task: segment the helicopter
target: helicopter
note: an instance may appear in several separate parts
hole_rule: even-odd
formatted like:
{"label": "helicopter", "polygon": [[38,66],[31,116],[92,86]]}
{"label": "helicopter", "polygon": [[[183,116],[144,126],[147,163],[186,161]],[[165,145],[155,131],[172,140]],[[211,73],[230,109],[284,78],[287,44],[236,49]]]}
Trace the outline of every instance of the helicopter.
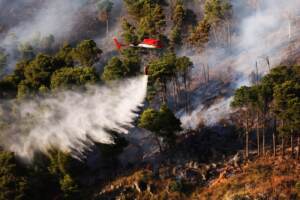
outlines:
{"label": "helicopter", "polygon": [[[134,45],[136,44],[132,44],[126,45],[120,43],[117,38],[113,38],[114,42],[116,46],[119,51],[124,47],[126,48],[131,47],[135,48],[152,49],[162,49],[163,47],[163,46],[160,40],[152,38],[145,38],[141,43]],[[147,75],[148,75],[148,66],[145,66],[144,69],[144,74]]]}
{"label": "helicopter", "polygon": [[142,39],[144,40],[140,43],[135,45],[136,44],[132,44],[126,45],[120,43],[117,38],[113,38],[113,39],[118,50],[121,50],[123,46],[124,47],[134,47],[138,48],[153,49],[162,49],[163,47],[163,46],[160,40],[152,38],[148,38]]}

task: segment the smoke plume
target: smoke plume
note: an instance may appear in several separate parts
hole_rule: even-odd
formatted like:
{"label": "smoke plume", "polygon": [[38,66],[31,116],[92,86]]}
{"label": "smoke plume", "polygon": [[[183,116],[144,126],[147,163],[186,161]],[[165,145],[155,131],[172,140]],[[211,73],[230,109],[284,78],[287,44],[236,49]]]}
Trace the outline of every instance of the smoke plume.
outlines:
{"label": "smoke plume", "polygon": [[108,130],[111,130],[126,134],[128,129],[137,115],[136,112],[143,103],[146,94],[147,80],[147,76],[142,76],[119,82],[109,86],[89,86],[86,92],[65,91],[42,99],[38,98],[19,103],[13,102],[7,102],[1,105],[0,110],[2,120],[7,123],[2,124],[2,129],[0,135],[1,146],[8,150],[16,153],[17,155],[25,160],[30,161],[36,152],[41,152],[46,153],[53,148],[66,152],[71,152],[75,156],[82,156],[94,142],[107,143],[112,143]]}
{"label": "smoke plume", "polygon": [[[99,12],[98,4],[101,0],[93,1],[95,0],[32,0],[22,1],[18,0],[14,1],[6,0],[0,0],[0,7],[1,11],[0,16],[0,51],[4,51],[4,53],[8,55],[6,71],[8,73],[14,69],[16,61],[20,59],[19,50],[21,45],[29,44],[35,48],[41,39],[51,36],[55,39],[55,45],[60,45],[64,42],[78,42],[78,40],[90,38],[90,39],[97,38],[102,35],[106,26],[97,19]],[[115,18],[119,17],[120,13],[119,11],[122,4],[122,0],[112,0],[114,5],[110,18],[110,25],[115,25]]]}
{"label": "smoke plume", "polygon": [[[288,0],[284,1],[278,0],[270,0],[260,1],[255,5],[251,5],[251,1],[247,1],[233,0],[233,21],[238,25],[234,25],[234,34],[232,34],[231,50],[220,47],[208,47],[204,52],[199,55],[192,51],[188,50],[183,50],[180,54],[189,56],[194,63],[195,67],[193,70],[194,80],[200,73],[203,65],[209,65],[211,77],[216,78],[224,77],[228,71],[233,71],[230,79],[232,90],[244,85],[251,85],[251,73],[256,72],[256,64],[260,76],[264,75],[269,72],[269,68],[275,67],[288,58],[291,47],[299,45],[299,40],[297,43],[297,38],[300,34],[296,24],[300,19],[300,1],[296,0]],[[212,125],[216,123],[230,112],[230,97],[225,97],[221,102],[219,101],[207,108],[206,104],[201,104],[190,114],[186,114],[181,116],[184,127],[189,128],[196,128],[201,118],[208,125]],[[268,66],[267,59],[270,61],[270,66]]]}

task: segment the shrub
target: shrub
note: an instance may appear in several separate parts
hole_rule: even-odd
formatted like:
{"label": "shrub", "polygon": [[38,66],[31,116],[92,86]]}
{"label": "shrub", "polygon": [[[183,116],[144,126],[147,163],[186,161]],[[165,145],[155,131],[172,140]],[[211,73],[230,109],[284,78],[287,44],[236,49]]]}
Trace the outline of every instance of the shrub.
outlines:
{"label": "shrub", "polygon": [[176,181],[172,181],[169,185],[169,190],[172,192],[177,192],[182,193],[184,189],[184,185],[182,181],[180,180]]}
{"label": "shrub", "polygon": [[298,181],[297,183],[296,181],[295,187],[298,193],[300,193],[300,181]]}

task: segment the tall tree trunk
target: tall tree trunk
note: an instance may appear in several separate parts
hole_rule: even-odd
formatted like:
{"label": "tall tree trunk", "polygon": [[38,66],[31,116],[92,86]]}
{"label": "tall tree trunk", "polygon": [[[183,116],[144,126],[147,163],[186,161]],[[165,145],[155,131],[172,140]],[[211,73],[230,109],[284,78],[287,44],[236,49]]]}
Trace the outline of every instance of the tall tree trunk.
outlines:
{"label": "tall tree trunk", "polygon": [[163,102],[165,105],[167,102],[167,82],[168,81],[164,80],[162,82],[162,88]]}
{"label": "tall tree trunk", "polygon": [[164,83],[164,103],[168,104],[167,103],[167,83]]}
{"label": "tall tree trunk", "polygon": [[298,135],[297,140],[297,144],[298,148],[297,149],[297,158],[299,161],[300,157],[300,135]]}
{"label": "tall tree trunk", "polygon": [[246,159],[248,159],[249,155],[249,133],[247,129],[245,135],[246,135],[245,142],[245,148],[246,154],[245,152],[246,155]]}
{"label": "tall tree trunk", "polygon": [[276,135],[274,131],[272,136],[273,144],[273,156],[276,157]]}
{"label": "tall tree trunk", "polygon": [[180,103],[181,97],[180,84],[177,78],[175,79],[176,83],[176,87],[177,97],[178,105]]}
{"label": "tall tree trunk", "polygon": [[207,77],[206,68],[204,64],[203,65],[203,72],[204,82],[205,84],[209,81],[207,81]]}
{"label": "tall tree trunk", "polygon": [[267,63],[269,72],[271,71],[270,60],[268,56],[265,58]]}
{"label": "tall tree trunk", "polygon": [[274,122],[273,135],[272,133],[273,141],[273,155],[275,158],[276,154],[276,137],[277,125],[277,121],[275,118]]}
{"label": "tall tree trunk", "polygon": [[284,135],[282,138],[282,142],[281,147],[282,145],[281,149],[282,147],[282,156],[286,155],[285,154],[285,140]]}
{"label": "tall tree trunk", "polygon": [[260,137],[259,122],[259,113],[257,110],[257,120],[256,127],[256,131],[257,137],[256,135],[257,139],[257,155],[260,156]]}
{"label": "tall tree trunk", "polygon": [[257,139],[257,155],[260,156],[260,132],[258,127],[256,132],[257,136],[256,135]]}
{"label": "tall tree trunk", "polygon": [[107,16],[106,25],[106,37],[110,36],[109,35],[109,18]]}
{"label": "tall tree trunk", "polygon": [[188,98],[187,85],[187,78],[185,73],[183,76],[183,77],[185,92],[185,109],[187,114],[189,112],[188,105],[188,100],[189,96]]}
{"label": "tall tree trunk", "polygon": [[227,31],[228,39],[227,37],[228,41],[228,48],[231,48],[231,28],[230,23],[231,22],[227,21]]}
{"label": "tall tree trunk", "polygon": [[160,84],[160,89],[159,93],[160,95],[161,103],[164,104],[166,103],[166,97],[165,86],[164,81],[161,81]]}
{"label": "tall tree trunk", "polygon": [[158,137],[156,136],[155,135],[155,139],[157,143],[157,144],[159,147],[160,154],[163,150],[161,144]]}
{"label": "tall tree trunk", "polygon": [[177,108],[178,100],[177,96],[178,97],[177,91],[176,88],[176,77],[177,79],[176,74],[173,78],[172,84],[173,86],[173,93],[174,103],[175,111]]}
{"label": "tall tree trunk", "polygon": [[[282,157],[284,157],[285,153],[285,137],[283,134],[282,139],[282,148],[281,146],[282,150]],[[285,121],[281,120],[281,128],[285,127],[284,126],[284,122]]]}
{"label": "tall tree trunk", "polygon": [[[188,71],[187,76],[187,89],[188,91],[189,92],[191,88],[191,80],[190,71]],[[188,92],[188,95],[188,106],[189,114],[190,114],[192,109],[191,106],[191,96],[189,94]]]}
{"label": "tall tree trunk", "polygon": [[184,106],[185,104],[185,112],[188,112],[187,103],[187,99],[188,97],[187,98],[187,93],[186,89],[187,91],[186,87],[187,89],[186,84],[186,75],[184,74],[182,78],[183,78],[184,89],[185,99]]}
{"label": "tall tree trunk", "polygon": [[216,30],[215,26],[213,24],[212,29],[212,31],[214,38],[216,44],[220,43],[219,42]]}
{"label": "tall tree trunk", "polygon": [[[263,118],[262,131],[262,153],[264,157],[265,155],[265,119],[264,119]],[[264,117],[265,118],[265,115]]]}
{"label": "tall tree trunk", "polygon": [[207,82],[211,81],[210,80],[210,68],[208,64],[207,65]]}
{"label": "tall tree trunk", "polygon": [[249,156],[249,124],[248,126],[249,120],[247,115],[246,118],[246,125],[245,140],[245,156],[247,160]]}
{"label": "tall tree trunk", "polygon": [[291,157],[294,157],[294,137],[292,133],[290,137],[291,147]]}

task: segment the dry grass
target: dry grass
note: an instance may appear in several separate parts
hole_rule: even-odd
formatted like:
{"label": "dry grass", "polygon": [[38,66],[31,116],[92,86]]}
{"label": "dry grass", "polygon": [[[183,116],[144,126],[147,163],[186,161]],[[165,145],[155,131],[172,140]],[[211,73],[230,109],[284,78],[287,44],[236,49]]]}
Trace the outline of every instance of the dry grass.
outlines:
{"label": "dry grass", "polygon": [[216,184],[212,186],[205,188],[199,190],[193,194],[195,199],[219,200],[234,199],[241,199],[242,196],[247,196],[253,198],[259,197],[259,195],[270,198],[271,197],[279,197],[279,199],[289,199],[293,195],[297,194],[300,199],[300,192],[296,186],[299,181],[300,183],[300,163],[294,160],[281,160],[279,159],[275,160],[271,158],[262,158],[258,160],[243,167],[243,171],[228,178],[224,178]]}
{"label": "dry grass", "polygon": [[[240,169],[233,170],[233,172],[215,179],[206,187],[197,186],[196,189],[186,192],[174,191],[170,190],[170,186],[174,181],[174,177],[172,178],[161,179],[153,177],[152,171],[144,169],[132,173],[127,176],[121,177],[107,185],[105,190],[112,193],[116,188],[133,187],[136,182],[143,180],[149,185],[154,185],[155,191],[151,193],[148,191],[140,192],[142,193],[133,192],[131,198],[120,198],[123,199],[151,200],[234,200],[238,200],[247,199],[244,197],[249,197],[249,199],[261,199],[265,198],[276,197],[280,200],[290,199],[292,195],[300,197],[300,162],[298,161],[287,159],[286,160],[278,158],[274,159],[272,157],[268,158],[261,158],[253,162],[249,162]],[[113,184],[114,188],[110,188]]]}

